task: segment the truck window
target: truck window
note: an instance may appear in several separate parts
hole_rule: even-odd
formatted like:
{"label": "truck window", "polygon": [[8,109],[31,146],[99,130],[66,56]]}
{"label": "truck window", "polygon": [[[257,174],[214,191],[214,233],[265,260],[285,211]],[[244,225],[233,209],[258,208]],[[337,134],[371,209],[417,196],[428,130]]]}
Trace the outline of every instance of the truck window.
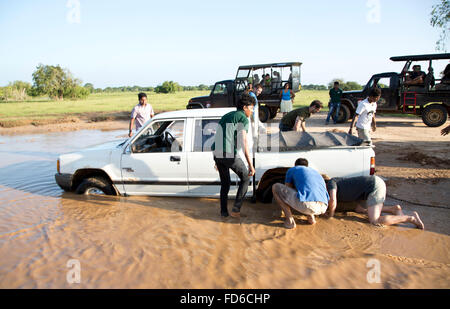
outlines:
{"label": "truck window", "polygon": [[172,120],[168,121],[161,121],[153,123],[133,142],[131,149],[133,153],[149,153],[172,152],[180,152],[183,150],[184,132],[184,120]]}
{"label": "truck window", "polygon": [[213,91],[213,95],[226,95],[227,93],[227,86],[224,84],[216,84],[216,85]]}
{"label": "truck window", "polygon": [[219,121],[219,119],[199,119],[195,121],[194,147],[194,152],[208,152],[212,151],[211,147],[213,143]]}

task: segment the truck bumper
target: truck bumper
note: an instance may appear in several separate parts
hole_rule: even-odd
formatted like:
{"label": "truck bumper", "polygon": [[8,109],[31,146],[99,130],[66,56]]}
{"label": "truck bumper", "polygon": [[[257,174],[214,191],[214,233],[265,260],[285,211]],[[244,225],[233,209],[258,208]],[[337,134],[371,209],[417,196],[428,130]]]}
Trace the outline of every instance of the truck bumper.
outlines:
{"label": "truck bumper", "polygon": [[57,173],[56,175],[55,173],[55,178],[56,182],[63,190],[67,191],[71,191],[72,189],[72,181],[73,175],[71,174],[63,174]]}

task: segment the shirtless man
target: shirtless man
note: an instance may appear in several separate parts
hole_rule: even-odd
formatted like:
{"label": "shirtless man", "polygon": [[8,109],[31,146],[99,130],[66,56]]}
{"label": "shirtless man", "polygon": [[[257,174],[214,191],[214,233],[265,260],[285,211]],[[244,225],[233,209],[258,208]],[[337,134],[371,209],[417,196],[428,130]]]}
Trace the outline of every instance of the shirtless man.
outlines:
{"label": "shirtless man", "polygon": [[[338,201],[345,202],[357,202],[358,204],[355,211],[359,213],[367,214],[369,218],[370,223],[376,225],[380,224],[389,226],[405,222],[411,223],[420,229],[424,229],[424,225],[417,212],[413,212],[413,216],[405,216],[400,205],[392,206],[385,206],[386,188],[385,182],[379,176],[361,176],[349,178],[333,178],[327,182],[327,189],[330,197],[328,213],[330,217],[333,217],[336,210]],[[382,212],[390,213],[390,215],[382,215]]]}

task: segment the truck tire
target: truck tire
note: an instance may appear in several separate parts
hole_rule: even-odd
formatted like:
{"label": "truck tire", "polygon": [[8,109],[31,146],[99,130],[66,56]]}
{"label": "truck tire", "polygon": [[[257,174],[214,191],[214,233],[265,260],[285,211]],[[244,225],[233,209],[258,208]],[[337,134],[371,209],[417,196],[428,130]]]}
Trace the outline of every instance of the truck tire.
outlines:
{"label": "truck tire", "polygon": [[270,118],[270,111],[268,107],[266,106],[260,106],[259,109],[259,120],[264,123],[268,121]]}
{"label": "truck tire", "polygon": [[422,113],[422,119],[425,124],[430,127],[437,127],[441,126],[446,123],[448,117],[448,113],[446,108],[442,105],[438,104],[433,104],[427,106]]}
{"label": "truck tire", "polygon": [[[337,121],[335,122],[340,123],[346,123],[350,118],[351,112],[350,114],[350,110],[347,105],[342,104],[341,105]],[[332,115],[333,119],[335,119],[335,115]]]}
{"label": "truck tire", "polygon": [[274,181],[270,186],[269,186],[266,188],[262,194],[261,198],[261,202],[265,204],[269,204],[273,202],[273,196],[272,187],[277,183],[279,183],[284,184],[284,180],[282,179]]}
{"label": "truck tire", "polygon": [[113,187],[110,183],[109,181],[102,177],[91,177],[83,180],[77,188],[76,191],[77,194],[92,195],[116,195],[115,191]]}

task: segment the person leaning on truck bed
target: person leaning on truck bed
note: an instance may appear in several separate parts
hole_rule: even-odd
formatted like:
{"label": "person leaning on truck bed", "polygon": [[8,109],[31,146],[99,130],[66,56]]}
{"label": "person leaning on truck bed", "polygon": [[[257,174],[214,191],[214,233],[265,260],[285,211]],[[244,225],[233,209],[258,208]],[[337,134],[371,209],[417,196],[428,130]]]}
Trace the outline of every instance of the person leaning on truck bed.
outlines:
{"label": "person leaning on truck bed", "polygon": [[133,108],[129,125],[129,132],[128,136],[132,138],[133,132],[133,126],[135,122],[136,132],[150,119],[154,117],[154,113],[153,109],[151,105],[147,103],[147,95],[144,93],[139,93],[138,95],[139,103]]}
{"label": "person leaning on truck bed", "polygon": [[321,175],[315,170],[309,167],[306,159],[301,158],[295,161],[295,166],[287,171],[284,185],[280,183],[273,185],[272,190],[274,198],[277,203],[282,209],[286,218],[284,224],[286,228],[291,229],[295,228],[296,224],[291,211],[291,208],[307,216],[309,224],[316,224],[315,216],[323,214],[327,211],[329,198],[325,182]]}
{"label": "person leaning on truck bed", "polygon": [[[413,216],[405,216],[402,211],[400,205],[392,206],[384,206],[386,195],[386,184],[379,176],[359,176],[359,177],[343,178],[333,178],[327,182],[328,193],[330,198],[329,201],[328,213],[330,217],[333,217],[336,210],[338,202],[358,202],[355,211],[359,213],[367,214],[371,224],[378,225],[393,225],[405,222],[411,223],[421,230],[425,228],[417,212],[413,212]],[[389,215],[381,215],[383,211],[391,214]]]}
{"label": "person leaning on truck bed", "polygon": [[369,92],[369,97],[359,103],[357,108],[349,130],[348,134],[353,135],[353,128],[356,121],[356,126],[359,138],[365,141],[370,143],[372,142],[370,134],[371,130],[376,131],[376,124],[375,115],[377,108],[377,103],[380,99],[381,95],[381,90],[378,88],[372,88]]}
{"label": "person leaning on truck bed", "polygon": [[303,132],[306,132],[305,123],[306,119],[307,119],[313,114],[318,113],[321,109],[323,105],[319,100],[314,100],[309,107],[305,107],[296,109],[288,113],[281,119],[279,127],[281,132],[292,131],[300,131],[300,128],[302,128]]}
{"label": "person leaning on truck bed", "polygon": [[[252,114],[255,103],[255,99],[247,93],[244,92],[239,100],[237,111],[230,112],[222,117],[219,123],[212,148],[217,169],[219,173],[221,184],[220,198],[221,216],[225,218],[229,216],[227,204],[231,182],[230,173],[230,169],[234,171],[240,179],[239,187],[234,205],[231,214],[232,217],[239,218],[242,204],[247,191],[250,179],[249,177],[253,176],[255,172],[249,152],[249,148],[247,140],[247,135],[249,128],[249,118]],[[250,170],[248,170],[242,159],[239,157],[238,152],[242,147]]]}

